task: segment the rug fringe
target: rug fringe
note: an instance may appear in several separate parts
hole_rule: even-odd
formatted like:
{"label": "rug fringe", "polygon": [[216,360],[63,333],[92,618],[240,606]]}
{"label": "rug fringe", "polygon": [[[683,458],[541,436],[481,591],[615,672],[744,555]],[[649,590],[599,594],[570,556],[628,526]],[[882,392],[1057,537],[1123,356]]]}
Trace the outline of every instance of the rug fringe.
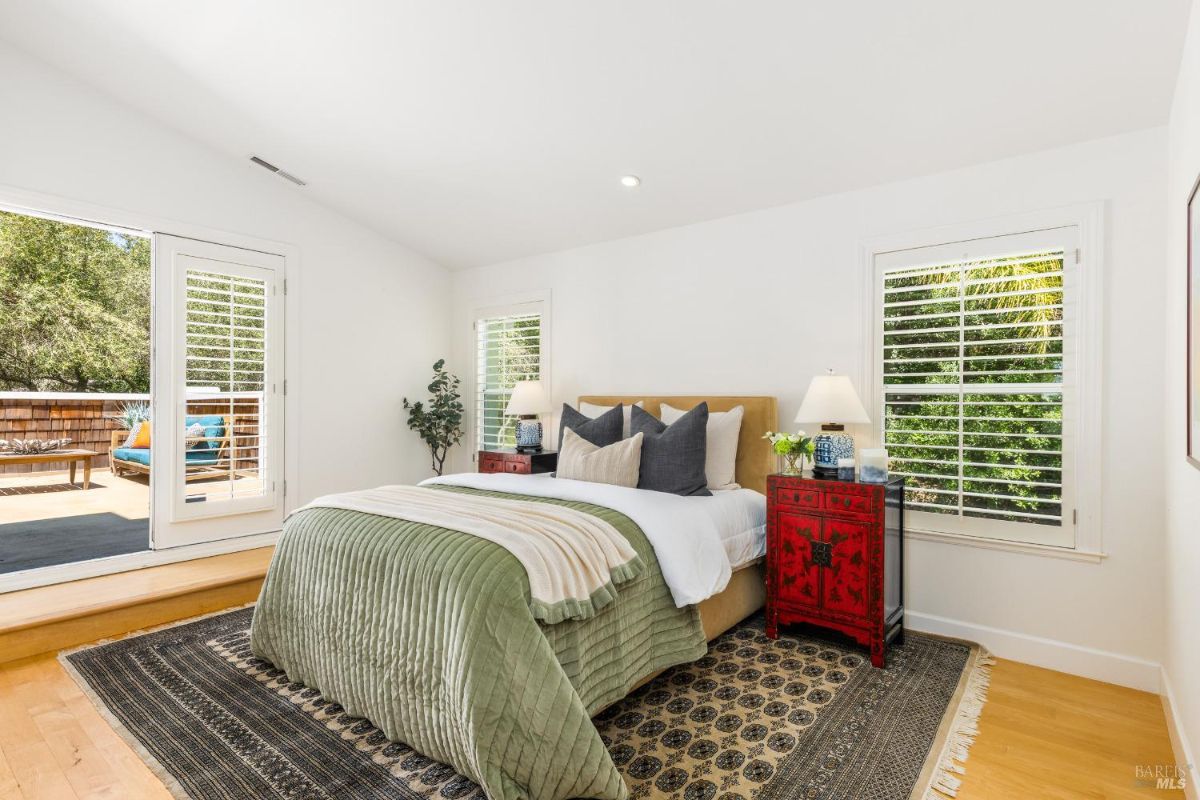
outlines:
{"label": "rug fringe", "polygon": [[160,780],[175,800],[191,800],[191,797],[183,786],[109,708],[70,661],[68,657],[72,654],[114,642],[188,624],[253,606],[256,600],[242,605],[203,614],[182,620],[178,620],[61,650],[56,659],[93,705],[101,717],[146,765],[153,775]]}
{"label": "rug fringe", "polygon": [[979,733],[979,720],[991,681],[991,669],[997,661],[981,647],[974,661],[960,702],[947,737],[937,761],[932,781],[923,800],[943,800],[955,797],[962,783],[960,776],[965,773],[964,763],[968,756],[968,751]]}

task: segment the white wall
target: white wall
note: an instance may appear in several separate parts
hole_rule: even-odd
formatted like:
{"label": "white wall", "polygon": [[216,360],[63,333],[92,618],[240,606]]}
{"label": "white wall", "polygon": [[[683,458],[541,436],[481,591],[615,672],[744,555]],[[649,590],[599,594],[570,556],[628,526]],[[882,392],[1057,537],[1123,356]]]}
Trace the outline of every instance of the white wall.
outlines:
{"label": "white wall", "polygon": [[[1107,201],[1108,268],[1105,311],[1103,545],[1109,557],[1097,564],[924,541],[909,542],[906,592],[912,624],[974,637],[1005,655],[1156,690],[1162,633],[1162,433],[1156,417],[1157,400],[1146,393],[1163,379],[1161,311],[1166,297],[1158,276],[1163,257],[1165,130],[1155,129],[802,203],[454,274],[456,368],[469,373],[471,310],[526,290],[552,291],[552,388],[556,401],[571,400],[580,393],[665,393],[772,394],[780,399],[781,421],[792,419],[810,377],[829,366],[861,380],[866,373],[864,339],[868,331],[859,248],[865,238],[1100,200]],[[654,176],[645,176],[644,191],[653,191]]]}
{"label": "white wall", "polygon": [[[451,281],[442,267],[303,197],[303,191],[258,168],[210,150],[9,47],[0,45],[0,109],[0,185],[100,206],[291,244],[299,248],[301,276],[299,293],[289,293],[289,302],[300,302],[304,310],[299,342],[301,358],[299,382],[289,381],[289,392],[300,392],[300,425],[292,433],[300,445],[299,499],[338,490],[418,479],[429,475],[425,447],[404,425],[401,396],[423,395],[433,361],[447,352],[449,332],[446,316]],[[103,222],[123,222],[119,212]]]}
{"label": "white wall", "polygon": [[[1200,598],[1200,471],[1185,460],[1186,424],[1185,399],[1186,353],[1186,236],[1185,213],[1187,198],[1200,170],[1200,4],[1194,3],[1169,126],[1166,255],[1162,277],[1167,289],[1165,354],[1167,367],[1161,389],[1164,407],[1166,474],[1166,620],[1164,670],[1177,726],[1176,730],[1195,746],[1200,746]],[[1190,783],[1193,789],[1200,778],[1192,752],[1182,759],[1194,764]]]}

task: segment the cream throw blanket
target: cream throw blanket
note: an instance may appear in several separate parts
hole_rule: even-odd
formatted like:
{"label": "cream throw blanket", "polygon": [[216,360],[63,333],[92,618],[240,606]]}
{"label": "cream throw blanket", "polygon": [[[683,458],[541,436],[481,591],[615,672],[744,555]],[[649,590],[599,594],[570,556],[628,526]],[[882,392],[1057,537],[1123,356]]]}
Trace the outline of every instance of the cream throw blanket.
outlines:
{"label": "cream throw blanket", "polygon": [[320,497],[293,513],[316,507],[337,508],[432,525],[477,536],[502,546],[520,561],[528,575],[533,616],[548,624],[570,619],[587,619],[615,598],[615,585],[638,577],[646,567],[631,545],[611,524],[584,512],[549,503],[515,500],[410,486],[387,486],[373,489]]}

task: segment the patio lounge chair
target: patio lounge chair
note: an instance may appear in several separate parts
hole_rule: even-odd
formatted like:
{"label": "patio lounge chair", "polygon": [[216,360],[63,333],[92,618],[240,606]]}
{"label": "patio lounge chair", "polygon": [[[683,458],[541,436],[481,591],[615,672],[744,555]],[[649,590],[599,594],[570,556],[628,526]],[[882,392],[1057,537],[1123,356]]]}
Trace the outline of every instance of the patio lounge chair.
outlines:
{"label": "patio lounge chair", "polygon": [[[185,454],[186,468],[185,481],[217,477],[227,477],[233,474],[235,465],[230,453],[231,434],[235,417],[231,415],[188,415],[184,421],[189,428],[198,423],[204,427],[204,437],[189,440]],[[123,446],[129,431],[112,431],[109,452],[111,469],[115,475],[120,476],[125,472],[150,475],[150,448],[128,448]]]}

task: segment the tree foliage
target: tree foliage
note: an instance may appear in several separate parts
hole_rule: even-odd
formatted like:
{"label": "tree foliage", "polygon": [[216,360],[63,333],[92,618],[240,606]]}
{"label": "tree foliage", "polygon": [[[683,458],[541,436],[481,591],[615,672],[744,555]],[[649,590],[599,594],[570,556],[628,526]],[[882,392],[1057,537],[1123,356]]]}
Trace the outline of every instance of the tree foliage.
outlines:
{"label": "tree foliage", "polygon": [[31,216],[0,212],[0,390],[147,393],[150,386],[150,243],[148,239]]}
{"label": "tree foliage", "polygon": [[963,492],[963,515],[1058,525],[1062,498],[1063,267],[1061,254],[996,259],[963,265],[963,271],[920,271],[884,280],[891,306],[884,313],[884,340],[887,444],[895,469],[907,474],[908,500],[921,504],[920,511],[960,513],[957,493]]}
{"label": "tree foliage", "polygon": [[460,442],[464,434],[462,427],[464,410],[459,393],[460,379],[444,370],[444,359],[439,359],[433,366],[434,377],[427,388],[431,395],[427,405],[421,400],[411,404],[407,397],[403,399],[403,406],[409,413],[408,424],[430,448],[432,468],[437,475],[442,475],[445,459],[449,449]]}

